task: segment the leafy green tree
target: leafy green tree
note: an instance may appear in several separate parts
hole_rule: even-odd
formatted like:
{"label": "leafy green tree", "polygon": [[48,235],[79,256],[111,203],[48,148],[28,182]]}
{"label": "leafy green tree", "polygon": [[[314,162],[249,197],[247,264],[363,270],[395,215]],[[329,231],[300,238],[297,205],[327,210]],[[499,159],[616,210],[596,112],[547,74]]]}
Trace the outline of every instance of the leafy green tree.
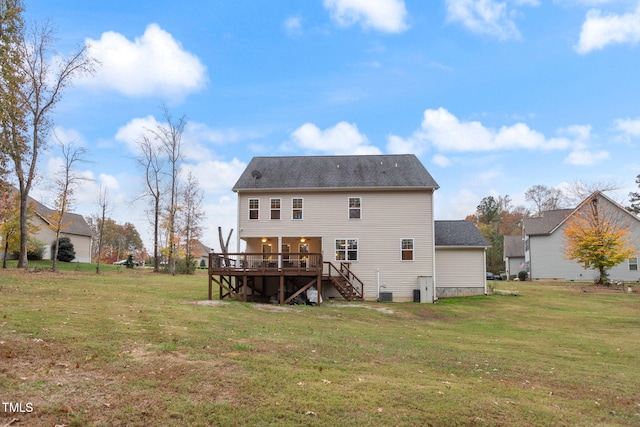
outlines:
{"label": "leafy green tree", "polygon": [[[630,201],[630,205],[626,209],[631,212],[637,215],[640,213],[640,192],[630,192],[629,195]],[[637,183],[640,188],[640,173],[636,178],[635,182]]]}

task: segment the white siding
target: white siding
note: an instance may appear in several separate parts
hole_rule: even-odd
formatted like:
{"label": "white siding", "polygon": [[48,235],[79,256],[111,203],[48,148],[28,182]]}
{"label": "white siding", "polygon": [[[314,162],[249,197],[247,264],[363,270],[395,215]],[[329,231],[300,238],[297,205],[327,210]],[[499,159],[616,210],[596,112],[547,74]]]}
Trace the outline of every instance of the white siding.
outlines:
{"label": "white siding", "polygon": [[484,248],[443,248],[437,247],[435,253],[437,280],[437,292],[438,296],[459,296],[484,294],[486,289],[485,254]]}
{"label": "white siding", "polygon": [[[384,291],[393,292],[393,300],[412,300],[418,276],[433,276],[433,241],[432,190],[413,191],[407,190],[383,191],[341,191],[300,192],[242,192],[239,196],[239,220],[240,238],[244,240],[267,237],[274,241],[292,242],[291,251],[298,252],[294,245],[300,236],[322,245],[319,249],[323,254],[325,260],[335,262],[335,239],[358,239],[359,259],[352,263],[352,270],[365,284],[365,298],[377,298],[377,278],[379,273],[380,285],[386,285]],[[348,219],[348,197],[362,197],[362,217],[358,219]],[[414,261],[401,261],[401,238],[414,238]],[[291,215],[292,198],[304,198],[303,220],[292,220]],[[248,198],[260,198],[260,220],[248,220]],[[269,207],[271,198],[282,199],[281,220],[270,220]],[[310,252],[319,250],[310,245]],[[255,249],[247,247],[247,252]]]}

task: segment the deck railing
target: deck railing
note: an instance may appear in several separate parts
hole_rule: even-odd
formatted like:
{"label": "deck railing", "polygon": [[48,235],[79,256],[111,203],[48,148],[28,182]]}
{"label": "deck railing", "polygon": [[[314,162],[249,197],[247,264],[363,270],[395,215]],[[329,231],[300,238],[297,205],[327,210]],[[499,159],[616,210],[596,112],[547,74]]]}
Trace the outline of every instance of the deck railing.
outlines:
{"label": "deck railing", "polygon": [[274,272],[283,270],[290,271],[309,272],[313,274],[323,268],[322,253],[308,253],[231,253],[227,254],[209,253],[209,266],[210,274],[226,274],[256,272]]}

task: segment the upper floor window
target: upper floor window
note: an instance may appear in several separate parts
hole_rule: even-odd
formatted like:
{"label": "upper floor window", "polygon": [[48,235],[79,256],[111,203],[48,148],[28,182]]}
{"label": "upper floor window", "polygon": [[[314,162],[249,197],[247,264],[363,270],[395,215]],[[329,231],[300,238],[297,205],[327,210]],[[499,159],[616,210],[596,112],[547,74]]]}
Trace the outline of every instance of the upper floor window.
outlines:
{"label": "upper floor window", "polygon": [[259,199],[249,199],[249,219],[251,220],[255,220],[259,219]]}
{"label": "upper floor window", "polygon": [[275,220],[280,219],[281,217],[280,211],[281,207],[281,199],[277,198],[278,199],[271,199],[270,204],[270,213],[271,211],[270,219]]}
{"label": "upper floor window", "polygon": [[358,239],[335,239],[336,260],[339,261],[343,260],[352,261],[358,261]]}
{"label": "upper floor window", "polygon": [[637,271],[638,269],[638,259],[636,256],[635,258],[631,258],[627,261],[629,261],[629,270],[632,271]]}
{"label": "upper floor window", "polygon": [[292,201],[292,219],[297,220],[302,220],[303,218],[303,199],[301,198],[293,198]]}
{"label": "upper floor window", "polygon": [[410,238],[406,238],[408,239],[403,239],[401,240],[401,244],[402,260],[414,260],[414,239]]}
{"label": "upper floor window", "polygon": [[349,219],[360,219],[361,217],[361,198],[359,197],[350,197],[348,201],[349,213]]}

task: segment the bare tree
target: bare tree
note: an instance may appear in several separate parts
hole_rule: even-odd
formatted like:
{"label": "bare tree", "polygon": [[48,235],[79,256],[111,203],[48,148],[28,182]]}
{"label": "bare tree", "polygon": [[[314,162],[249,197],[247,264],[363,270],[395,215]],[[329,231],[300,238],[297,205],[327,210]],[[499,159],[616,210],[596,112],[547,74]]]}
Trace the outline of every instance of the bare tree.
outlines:
{"label": "bare tree", "polygon": [[54,204],[55,208],[52,214],[46,216],[50,228],[55,232],[55,239],[52,252],[52,270],[56,272],[60,233],[70,224],[64,221],[66,216],[70,210],[74,200],[74,186],[87,179],[77,174],[74,168],[77,163],[86,162],[84,157],[87,151],[84,147],[75,146],[74,141],[66,143],[60,143],[63,159],[63,163],[54,181],[54,191],[56,198]]}
{"label": "bare tree", "polygon": [[617,190],[621,186],[614,180],[601,180],[599,181],[576,181],[570,185],[566,192],[567,198],[575,207],[589,196],[596,192],[604,193]]}
{"label": "bare tree", "polygon": [[8,48],[17,59],[10,69],[3,69],[3,81],[12,83],[6,85],[7,97],[16,103],[11,113],[3,124],[3,143],[17,180],[20,197],[20,246],[18,267],[27,267],[27,205],[29,194],[36,176],[36,168],[39,154],[46,146],[52,123],[51,116],[55,107],[62,97],[65,89],[69,87],[75,77],[96,71],[97,62],[89,56],[87,45],[81,46],[67,58],[53,51],[54,33],[51,23],[46,22],[41,26],[35,24],[27,31],[20,30],[20,36],[2,48]]}
{"label": "bare tree", "polygon": [[178,206],[178,176],[183,156],[181,151],[182,143],[182,136],[186,123],[186,116],[184,115],[178,119],[174,120],[168,108],[163,104],[162,109],[166,123],[158,125],[156,129],[152,130],[156,138],[160,143],[167,157],[170,167],[170,200],[167,209],[168,247],[168,252],[169,272],[174,276],[176,272],[175,260],[176,228],[176,217]]}
{"label": "bare tree", "polygon": [[541,216],[544,211],[559,209],[566,206],[567,200],[561,189],[555,188],[550,188],[544,185],[535,185],[526,190],[524,199],[534,204],[536,212],[535,211],[535,216]]}
{"label": "bare tree", "polygon": [[101,187],[98,194],[96,201],[99,207],[100,211],[100,217],[101,219],[98,225],[97,259],[96,270],[96,274],[100,274],[101,258],[103,241],[103,237],[106,217],[111,208],[110,200],[107,193],[107,189]]}
{"label": "bare tree", "polygon": [[205,214],[202,208],[203,193],[197,180],[190,171],[187,176],[186,183],[181,193],[181,203],[180,215],[181,234],[184,239],[185,256],[187,265],[187,272],[193,261],[193,246],[194,242],[202,237],[202,224]]}
{"label": "bare tree", "polygon": [[144,172],[145,184],[145,192],[142,197],[150,197],[153,208],[153,217],[152,221],[154,240],[153,248],[154,266],[154,272],[159,272],[159,234],[161,205],[163,168],[163,164],[158,147],[146,136],[142,135],[137,143],[141,150],[142,154],[137,160]]}

